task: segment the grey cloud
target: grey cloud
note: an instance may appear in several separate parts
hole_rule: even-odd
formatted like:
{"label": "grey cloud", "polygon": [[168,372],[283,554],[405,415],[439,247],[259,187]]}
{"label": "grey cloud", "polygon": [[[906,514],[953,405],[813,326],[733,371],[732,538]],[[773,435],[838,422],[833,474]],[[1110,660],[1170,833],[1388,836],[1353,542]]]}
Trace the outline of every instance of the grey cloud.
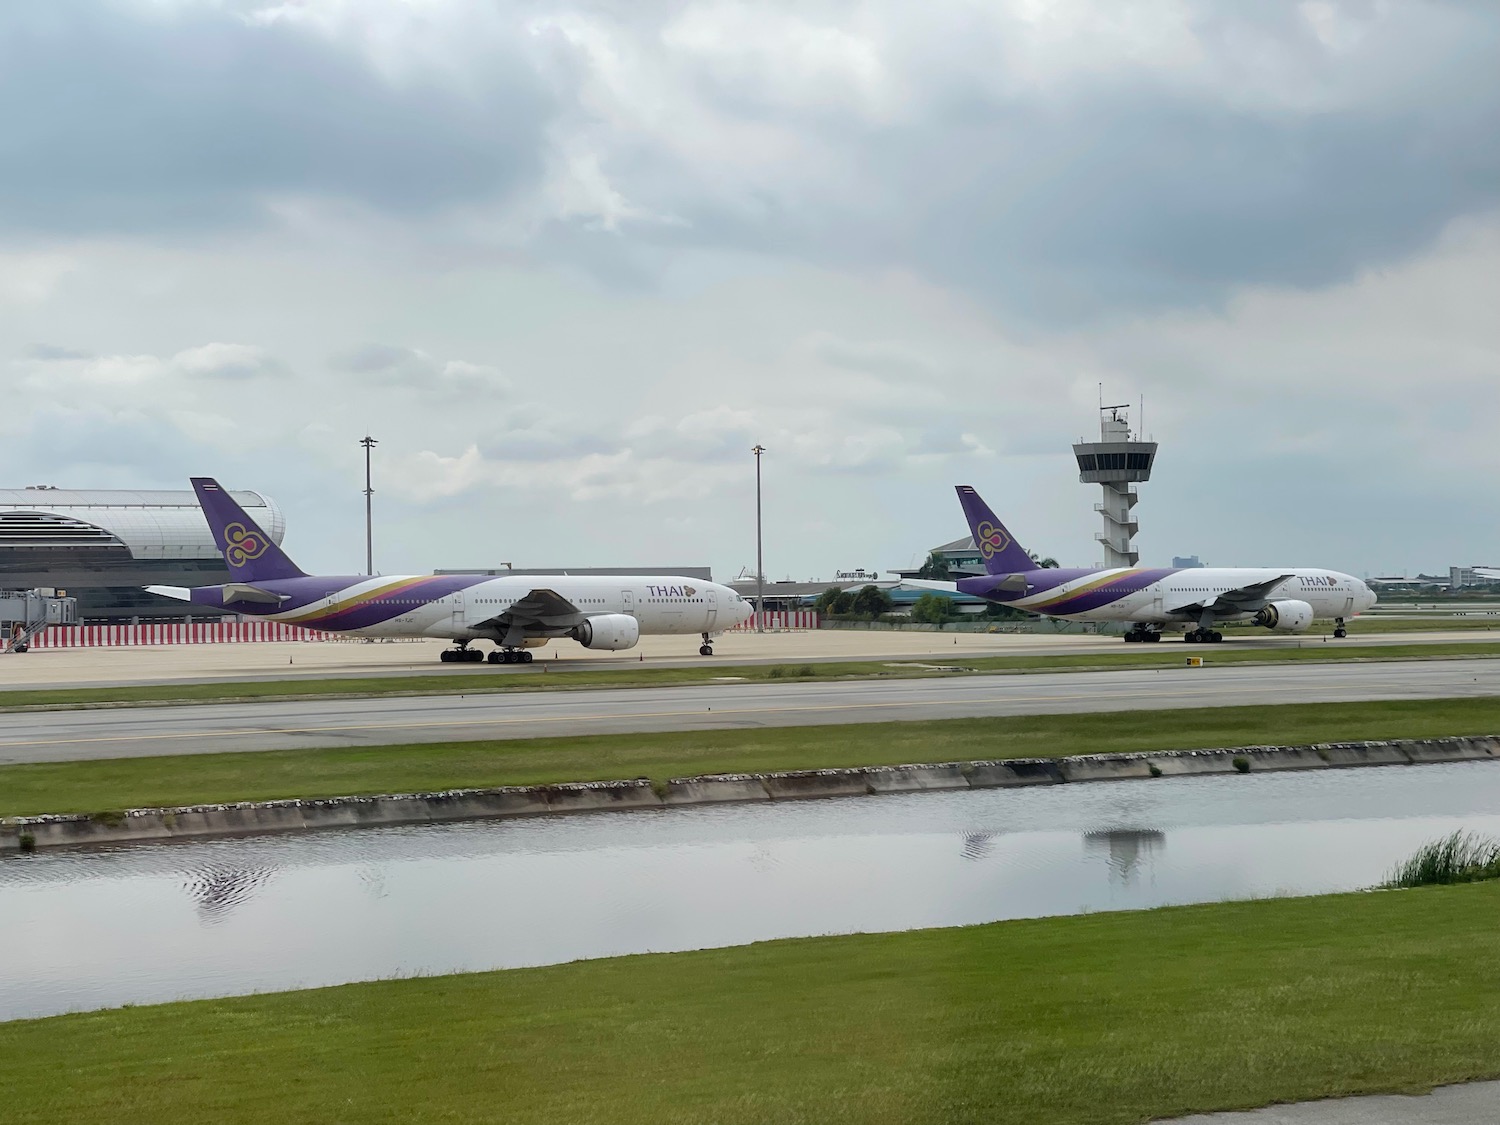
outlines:
{"label": "grey cloud", "polygon": [[262,221],[262,199],[280,194],[351,200],[393,212],[420,213],[455,203],[503,198],[539,175],[541,137],[550,101],[536,78],[505,43],[496,43],[491,66],[473,81],[479,92],[462,96],[430,82],[411,81],[399,87],[377,75],[356,51],[284,23],[257,26],[215,6],[132,11],[104,0],[61,0],[42,6],[0,6],[0,40],[7,45],[0,83],[0,206],[5,226],[68,232],[167,230],[246,225]]}
{"label": "grey cloud", "polygon": [[[949,38],[931,59],[892,46],[893,66],[929,99],[913,118],[885,123],[831,120],[725,95],[715,105],[727,118],[796,134],[837,176],[800,178],[793,168],[767,184],[724,186],[678,152],[646,154],[641,143],[621,145],[605,166],[619,191],[648,210],[682,215],[683,226],[635,229],[633,237],[673,245],[725,245],[862,269],[905,267],[979,293],[1005,310],[1052,322],[1079,321],[1107,312],[1167,305],[1213,306],[1244,284],[1320,287],[1417,253],[1450,221],[1500,203],[1500,8],[1456,4],[1389,9],[1386,21],[1366,20],[1361,43],[1344,52],[1324,49],[1291,6],[1192,4],[1188,25],[1223,76],[1219,87],[1178,84],[1148,68],[1123,66],[1039,92],[1021,85],[1002,94],[976,86],[973,56],[995,45]],[[1279,103],[1263,89],[1253,97],[1236,90],[1237,71],[1258,48],[1251,35],[1274,45],[1317,92]],[[618,244],[603,250],[618,275]],[[711,83],[697,87],[710,100],[717,96]]]}
{"label": "grey cloud", "polygon": [[935,374],[935,367],[930,358],[897,346],[885,344],[857,343],[836,339],[823,339],[814,346],[813,355],[831,365],[903,381],[928,379]]}
{"label": "grey cloud", "polygon": [[479,451],[485,458],[496,461],[539,462],[575,459],[591,455],[618,453],[620,442],[611,440],[593,424],[556,415],[535,404],[522,404],[498,415],[487,432],[478,442]]}
{"label": "grey cloud", "polygon": [[22,354],[26,358],[48,362],[86,360],[95,358],[93,353],[61,346],[46,344],[34,344],[24,350]]}
{"label": "grey cloud", "polygon": [[430,371],[432,367],[431,359],[415,349],[382,344],[367,344],[332,357],[330,364],[337,369],[359,374],[378,374],[416,369]]}
{"label": "grey cloud", "polygon": [[25,430],[6,443],[3,461],[12,467],[6,475],[13,479],[46,479],[48,483],[77,487],[126,486],[144,480],[168,481],[186,475],[185,466],[215,452],[209,446],[198,443],[164,420],[136,410],[110,411],[92,408],[45,407],[32,413]]}
{"label": "grey cloud", "polygon": [[190,376],[213,379],[244,380],[265,376],[284,376],[290,371],[283,361],[254,346],[234,344],[211,343],[178,353],[173,360],[175,366]]}

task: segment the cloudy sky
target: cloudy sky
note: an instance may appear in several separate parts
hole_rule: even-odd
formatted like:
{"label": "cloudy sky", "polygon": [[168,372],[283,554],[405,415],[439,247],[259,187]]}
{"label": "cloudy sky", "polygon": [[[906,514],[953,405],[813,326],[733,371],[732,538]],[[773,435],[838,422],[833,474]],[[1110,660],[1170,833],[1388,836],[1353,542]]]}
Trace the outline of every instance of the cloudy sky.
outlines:
{"label": "cloudy sky", "polygon": [[950,486],[974,483],[1027,545],[1076,565],[1095,563],[1093,492],[1077,482],[1069,443],[1097,430],[1096,402],[1145,401],[1145,427],[1163,446],[1139,508],[1144,562],[1195,552],[1215,564],[1310,563],[1376,574],[1500,560],[1500,10],[1487,0],[1314,0],[1233,5],[1209,0],[873,0],[869,3],[507,0],[56,0],[0,6],[0,485],[176,487],[198,472],[273,495],[288,513],[288,547],[306,568],[349,571],[363,564],[361,435],[376,435],[377,566],[386,572],[478,565],[710,565],[725,578],[754,562],[752,444],[766,445],[767,570],[774,578],[906,565],[964,528]]}

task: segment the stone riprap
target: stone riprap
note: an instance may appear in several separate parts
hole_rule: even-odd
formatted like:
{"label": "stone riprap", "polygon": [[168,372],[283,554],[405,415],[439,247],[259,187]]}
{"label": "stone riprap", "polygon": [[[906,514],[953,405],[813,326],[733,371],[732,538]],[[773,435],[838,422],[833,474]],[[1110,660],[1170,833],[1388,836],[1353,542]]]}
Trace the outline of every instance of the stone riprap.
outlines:
{"label": "stone riprap", "polygon": [[1111,780],[1144,780],[1196,775],[1494,760],[1500,760],[1500,735],[1441,739],[1337,743],[1308,746],[1270,746],[1078,756],[1053,759],[1013,759],[677,778],[660,786],[647,779],[369,796],[265,801],[169,808],[146,808],[99,814],[61,814],[0,819],[0,852],[32,848],[315,829],[391,825],[612,810],[653,809],[730,802],[801,799],[973,788],[1013,787]]}

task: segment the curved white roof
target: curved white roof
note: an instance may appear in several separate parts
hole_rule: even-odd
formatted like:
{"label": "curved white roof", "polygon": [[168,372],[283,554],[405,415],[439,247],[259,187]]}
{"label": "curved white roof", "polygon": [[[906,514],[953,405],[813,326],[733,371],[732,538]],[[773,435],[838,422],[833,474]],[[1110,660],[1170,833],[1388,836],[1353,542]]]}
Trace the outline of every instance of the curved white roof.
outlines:
{"label": "curved white roof", "polygon": [[[187,490],[70,490],[47,488],[0,489],[0,549],[36,547],[95,546],[125,546],[136,559],[189,559],[218,557],[212,535],[194,492]],[[285,534],[285,519],[280,509],[272,499],[254,491],[233,491],[231,495],[279,545]]]}

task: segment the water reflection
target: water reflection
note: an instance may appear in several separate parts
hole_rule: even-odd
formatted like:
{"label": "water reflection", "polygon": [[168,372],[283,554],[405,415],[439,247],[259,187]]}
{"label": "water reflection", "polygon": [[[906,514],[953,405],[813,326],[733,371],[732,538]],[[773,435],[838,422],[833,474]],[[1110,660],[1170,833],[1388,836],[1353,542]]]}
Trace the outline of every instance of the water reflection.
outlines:
{"label": "water reflection", "polygon": [[1500,835],[1500,765],[1476,764],[978,791],[308,834],[42,853],[0,859],[0,917],[6,928],[6,957],[0,960],[0,1020],[125,1003],[303,987],[365,979],[549,963],[627,953],[722,946],[788,936],[889,930],[1284,893],[1313,893],[1371,885],[1420,843],[1460,827]]}
{"label": "water reflection", "polygon": [[1105,855],[1112,881],[1128,886],[1133,883],[1143,868],[1149,868],[1155,856],[1165,847],[1166,833],[1153,829],[1129,829],[1121,828],[1083,833],[1084,850],[1088,853]]}
{"label": "water reflection", "polygon": [[982,860],[993,850],[994,834],[989,832],[967,832],[962,835],[962,856],[967,860]]}
{"label": "water reflection", "polygon": [[200,922],[209,925],[218,924],[226,920],[235,907],[252,896],[271,876],[270,868],[239,869],[228,867],[211,866],[203,869],[189,872],[184,882],[188,895],[195,901]]}

